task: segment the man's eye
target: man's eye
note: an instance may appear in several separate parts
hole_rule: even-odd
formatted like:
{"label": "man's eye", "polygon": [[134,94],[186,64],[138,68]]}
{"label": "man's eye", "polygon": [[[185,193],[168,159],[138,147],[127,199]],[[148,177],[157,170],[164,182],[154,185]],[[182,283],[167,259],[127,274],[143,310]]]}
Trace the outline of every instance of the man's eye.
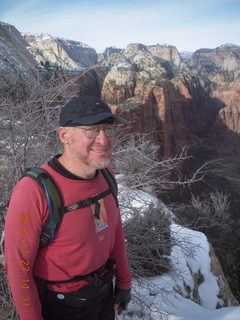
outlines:
{"label": "man's eye", "polygon": [[86,131],[90,133],[94,133],[98,131],[98,129],[96,128],[87,128]]}
{"label": "man's eye", "polygon": [[113,127],[105,127],[105,130],[113,130]]}

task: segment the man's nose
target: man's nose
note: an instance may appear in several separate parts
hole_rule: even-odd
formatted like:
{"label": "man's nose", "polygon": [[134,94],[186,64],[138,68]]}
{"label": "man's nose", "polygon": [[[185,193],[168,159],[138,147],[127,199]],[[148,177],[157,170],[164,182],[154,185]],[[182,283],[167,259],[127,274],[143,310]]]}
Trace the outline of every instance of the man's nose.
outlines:
{"label": "man's nose", "polygon": [[105,133],[103,129],[101,129],[95,140],[97,142],[102,144],[106,144],[109,143],[109,139],[105,134]]}

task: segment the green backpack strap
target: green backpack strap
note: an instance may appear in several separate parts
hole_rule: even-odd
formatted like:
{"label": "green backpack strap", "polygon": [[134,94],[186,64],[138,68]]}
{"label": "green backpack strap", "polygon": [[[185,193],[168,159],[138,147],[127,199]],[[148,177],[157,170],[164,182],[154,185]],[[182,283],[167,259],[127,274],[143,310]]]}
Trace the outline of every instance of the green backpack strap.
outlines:
{"label": "green backpack strap", "polygon": [[61,194],[53,180],[46,170],[39,168],[28,168],[25,172],[23,176],[27,176],[33,179],[42,187],[45,192],[48,204],[49,215],[41,234],[40,241],[40,247],[44,247],[50,243],[54,238],[55,234],[57,231],[61,223],[64,214],[63,209],[63,203],[62,199]]}
{"label": "green backpack strap", "polygon": [[118,199],[117,197],[118,193],[118,189],[116,181],[112,174],[108,168],[105,168],[100,170],[108,184],[115,200],[117,207],[119,207]]}

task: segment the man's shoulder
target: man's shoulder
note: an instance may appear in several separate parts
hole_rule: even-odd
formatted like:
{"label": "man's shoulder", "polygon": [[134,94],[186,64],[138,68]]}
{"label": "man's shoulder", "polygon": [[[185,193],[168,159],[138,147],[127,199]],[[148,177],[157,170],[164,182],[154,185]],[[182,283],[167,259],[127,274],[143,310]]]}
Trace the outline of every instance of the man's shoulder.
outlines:
{"label": "man's shoulder", "polygon": [[[31,168],[27,168],[24,172],[22,176],[21,176],[16,184],[13,189],[14,192],[21,190],[22,191],[30,189],[33,190],[38,189],[39,187],[35,180],[30,177],[32,176],[27,175],[27,172],[32,169],[34,169],[34,167]],[[47,164],[47,163],[39,167],[39,168],[43,168],[44,170],[48,171]]]}
{"label": "man's shoulder", "polygon": [[34,180],[27,176],[23,176],[16,184],[13,188],[9,198],[9,202],[12,201],[18,201],[22,202],[31,200],[35,198],[39,198],[39,194],[41,199],[43,195],[43,191],[41,187]]}

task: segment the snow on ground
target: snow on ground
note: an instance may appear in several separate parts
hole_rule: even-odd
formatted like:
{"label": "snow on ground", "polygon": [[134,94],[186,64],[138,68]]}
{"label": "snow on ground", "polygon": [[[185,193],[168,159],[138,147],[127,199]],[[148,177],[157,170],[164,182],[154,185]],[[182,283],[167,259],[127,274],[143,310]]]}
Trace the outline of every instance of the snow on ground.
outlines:
{"label": "snow on ground", "polygon": [[[129,305],[128,311],[123,315],[116,318],[120,320],[220,320],[240,320],[240,307],[225,307],[220,309],[216,309],[217,305],[223,305],[223,301],[218,297],[219,289],[217,279],[211,272],[210,266],[209,245],[206,237],[203,233],[191,230],[172,222],[171,227],[172,238],[174,244],[172,248],[170,257],[172,266],[172,271],[163,275],[151,278],[146,278],[138,281],[134,280],[132,292],[133,298]],[[119,189],[120,206],[123,199],[127,198],[132,199],[131,204],[138,209],[140,214],[143,214],[144,206],[149,205],[151,202],[154,206],[158,205],[156,198],[153,197],[142,191],[141,192],[127,189],[122,182]],[[200,272],[203,277],[203,282],[199,285],[198,289],[201,305],[191,300],[193,294],[194,282],[189,266],[194,273]],[[130,215],[129,209],[122,208],[123,221],[126,221]],[[160,203],[162,209],[168,212],[172,216],[169,209]],[[182,292],[181,296],[178,292]]]}
{"label": "snow on ground", "polygon": [[[201,300],[201,304],[208,309],[212,310],[216,308],[217,304],[223,305],[223,301],[217,298],[219,290],[217,279],[210,271],[210,265],[211,261],[209,255],[210,248],[206,237],[203,233],[184,228],[176,224],[172,224],[172,235],[177,243],[187,242],[187,246],[182,247],[178,245],[173,246],[171,256],[174,269],[188,270],[187,263],[191,268],[194,273],[200,272],[204,279],[203,283],[199,285],[199,293]],[[185,283],[190,286],[193,291],[193,286],[191,274],[185,270],[184,275]]]}

